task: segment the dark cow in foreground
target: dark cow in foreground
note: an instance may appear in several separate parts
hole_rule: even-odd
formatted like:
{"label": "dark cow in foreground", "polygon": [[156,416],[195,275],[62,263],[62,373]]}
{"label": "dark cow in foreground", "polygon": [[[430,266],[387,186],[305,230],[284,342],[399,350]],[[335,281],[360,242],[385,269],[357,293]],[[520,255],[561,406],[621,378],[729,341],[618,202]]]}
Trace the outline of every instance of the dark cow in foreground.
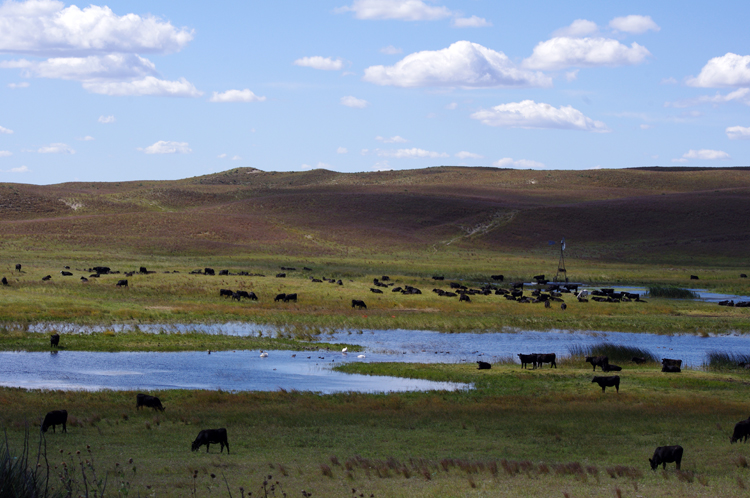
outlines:
{"label": "dark cow in foreground", "polygon": [[153,396],[140,393],[136,395],[136,401],[137,403],[136,408],[137,410],[143,407],[147,407],[152,408],[155,410],[159,410],[163,412],[165,409],[162,405],[158,397]]}
{"label": "dark cow in foreground", "polygon": [[620,376],[594,376],[591,382],[596,383],[602,388],[602,392],[605,392],[606,387],[615,387],[619,394]]}
{"label": "dark cow in foreground", "polygon": [[680,471],[683,448],[677,444],[673,446],[665,446],[657,447],[653,455],[649,460],[652,470],[656,470],[659,465],[663,463],[663,469],[666,469],[666,463],[676,463],[676,469]]}
{"label": "dark cow in foreground", "polygon": [[286,294],[286,295],[283,300],[285,303],[290,301],[297,302],[297,293],[294,293],[290,294]]}
{"label": "dark cow in foreground", "polygon": [[602,371],[606,372],[615,371],[620,371],[623,369],[619,366],[614,364],[607,364],[602,367]]}
{"label": "dark cow in foreground", "polygon": [[364,301],[352,299],[351,304],[352,302],[352,308],[367,309],[367,307]]}
{"label": "dark cow in foreground", "polygon": [[681,367],[682,361],[681,359],[674,359],[662,358],[662,365],[665,366],[672,366]]}
{"label": "dark cow in foreground", "polygon": [[62,432],[68,433],[67,432],[66,426],[68,414],[66,410],[55,410],[47,413],[43,421],[41,428],[41,432],[46,432],[50,426],[53,428],[53,432],[56,432],[56,425],[62,425]]}
{"label": "dark cow in foreground", "polygon": [[741,438],[745,443],[750,435],[750,419],[746,419],[748,420],[743,420],[737,423],[734,428],[733,434],[730,438],[730,443],[734,443],[739,441]]}
{"label": "dark cow in foreground", "polygon": [[488,362],[481,361],[477,361],[478,367],[478,369],[491,369],[491,364]]}
{"label": "dark cow in foreground", "polygon": [[550,368],[557,368],[556,361],[556,356],[555,352],[550,354],[536,354],[536,362],[540,368],[545,363],[550,363]]}
{"label": "dark cow in foreground", "polygon": [[50,336],[50,343],[51,347],[58,347],[60,338],[59,334],[55,333]]}
{"label": "dark cow in foreground", "polygon": [[585,361],[591,363],[593,367],[593,371],[595,371],[597,365],[603,368],[604,368],[604,365],[608,365],[609,361],[607,356],[597,356],[593,357],[586,357]]}
{"label": "dark cow in foreground", "polygon": [[468,295],[464,294],[461,294],[459,298],[459,302],[471,302],[471,300]]}
{"label": "dark cow in foreground", "polygon": [[229,446],[227,438],[227,432],[225,428],[221,428],[219,429],[209,429],[200,431],[198,435],[192,444],[192,451],[197,451],[202,445],[206,445],[207,449],[209,453],[210,444],[220,444],[221,448],[220,452],[222,452],[225,445],[229,455]]}
{"label": "dark cow in foreground", "polygon": [[537,355],[535,354],[517,354],[520,359],[522,366],[522,368],[527,368],[527,364],[532,364],[533,368],[536,368]]}
{"label": "dark cow in foreground", "polygon": [[275,297],[274,302],[280,301],[284,301],[286,294],[282,293],[280,294],[279,294]]}
{"label": "dark cow in foreground", "polygon": [[662,370],[660,371],[667,373],[680,373],[681,371],[680,367],[671,365],[663,365]]}
{"label": "dark cow in foreground", "polygon": [[699,277],[695,275],[690,275],[690,279],[693,280],[699,280]]}
{"label": "dark cow in foreground", "polygon": [[116,283],[116,287],[128,287],[128,280],[120,280]]}

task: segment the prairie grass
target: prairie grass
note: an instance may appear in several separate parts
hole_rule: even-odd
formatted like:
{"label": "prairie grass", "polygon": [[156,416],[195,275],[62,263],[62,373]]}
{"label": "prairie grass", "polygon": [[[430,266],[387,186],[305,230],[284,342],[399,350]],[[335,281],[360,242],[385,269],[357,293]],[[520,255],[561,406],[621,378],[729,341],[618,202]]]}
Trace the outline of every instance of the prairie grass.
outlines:
{"label": "prairie grass", "polygon": [[571,357],[565,361],[582,363],[587,356],[607,356],[612,363],[630,364],[633,357],[644,358],[647,363],[660,363],[661,361],[658,355],[647,349],[623,344],[615,344],[607,342],[600,342],[602,343],[591,345],[575,345],[568,348]]}
{"label": "prairie grass", "polygon": [[673,286],[651,285],[648,288],[648,296],[656,298],[685,299],[695,299],[699,298],[699,294],[691,290]]}
{"label": "prairie grass", "polygon": [[729,370],[744,369],[745,365],[750,364],[750,354],[721,351],[709,351],[706,355],[706,360],[704,363],[704,368],[711,370]]}

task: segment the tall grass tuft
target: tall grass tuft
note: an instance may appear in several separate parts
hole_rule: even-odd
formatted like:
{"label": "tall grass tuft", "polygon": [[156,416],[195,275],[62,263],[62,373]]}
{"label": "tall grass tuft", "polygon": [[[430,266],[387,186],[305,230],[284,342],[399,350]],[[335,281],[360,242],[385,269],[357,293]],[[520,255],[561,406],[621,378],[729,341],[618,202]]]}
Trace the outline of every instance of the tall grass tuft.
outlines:
{"label": "tall grass tuft", "polygon": [[631,361],[633,357],[639,357],[643,358],[648,362],[652,362],[656,363],[660,362],[659,357],[650,350],[633,346],[603,342],[602,343],[591,345],[576,345],[569,347],[570,356],[581,358],[588,356],[608,356],[610,363],[626,363]]}
{"label": "tall grass tuft", "polygon": [[700,297],[698,293],[685,289],[672,286],[667,286],[653,285],[648,287],[648,293],[650,297],[657,298],[687,299],[697,299]]}
{"label": "tall grass tuft", "polygon": [[746,354],[720,351],[711,351],[707,353],[704,363],[704,368],[708,370],[725,370],[743,368],[746,364],[750,364],[750,354]]}
{"label": "tall grass tuft", "polygon": [[21,455],[14,456],[9,447],[6,431],[4,440],[0,442],[0,497],[34,498],[48,496],[47,489],[47,479],[48,467],[44,475],[41,471],[41,467],[37,467],[35,462],[30,462],[29,439],[28,427],[25,432]]}

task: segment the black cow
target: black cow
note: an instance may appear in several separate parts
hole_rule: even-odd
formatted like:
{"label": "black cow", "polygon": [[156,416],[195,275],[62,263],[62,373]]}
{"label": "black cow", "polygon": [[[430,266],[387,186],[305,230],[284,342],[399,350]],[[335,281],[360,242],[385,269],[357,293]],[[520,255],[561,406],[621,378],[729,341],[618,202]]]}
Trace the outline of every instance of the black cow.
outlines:
{"label": "black cow", "polygon": [[603,368],[603,367],[609,363],[608,357],[606,356],[597,356],[595,357],[586,357],[585,361],[591,363],[593,367],[593,371],[595,371],[597,365]]}
{"label": "black cow", "polygon": [[[111,267],[97,266],[92,268],[92,270],[98,274],[109,274],[111,271]],[[145,273],[147,272],[143,272],[141,273]]]}
{"label": "black cow", "polygon": [[59,334],[55,333],[50,336],[50,343],[51,347],[58,347],[60,338]]}
{"label": "black cow", "polygon": [[665,446],[657,447],[652,458],[649,459],[652,470],[656,470],[659,465],[663,463],[663,469],[666,469],[666,464],[674,462],[676,463],[676,469],[680,470],[682,456],[683,454],[683,448],[677,444],[673,446]]}
{"label": "black cow", "polygon": [[536,368],[537,355],[535,354],[518,354],[519,357],[522,365],[522,368],[527,368],[527,364],[532,364],[533,368]]}
{"label": "black cow", "polygon": [[360,309],[367,309],[367,307],[364,301],[352,299],[351,304],[352,302],[352,308],[354,308],[356,307]]}
{"label": "black cow", "polygon": [[204,274],[207,275],[211,275],[211,276],[215,275],[215,273],[214,269],[210,268],[204,268]]}
{"label": "black cow", "polygon": [[536,362],[540,368],[545,363],[550,363],[550,367],[557,368],[556,363],[556,356],[555,352],[550,354],[536,354]]}
{"label": "black cow", "polygon": [[253,292],[249,292],[241,290],[240,290],[235,293],[241,298],[246,298],[250,300],[257,301],[258,299],[257,295]]}
{"label": "black cow", "polygon": [[695,275],[690,275],[690,279],[693,280],[699,280],[699,277]]}
{"label": "black cow", "polygon": [[500,282],[504,281],[504,275],[491,275],[491,278],[496,281],[500,281]]}
{"label": "black cow", "polygon": [[289,301],[297,302],[297,293],[293,293],[291,294],[286,294],[286,295],[283,300],[285,302],[291,302]]}
{"label": "black cow", "polygon": [[660,371],[667,373],[680,373],[681,371],[680,367],[672,365],[663,365],[662,370]]}
{"label": "black cow", "polygon": [[561,305],[561,310],[563,310],[563,311],[567,309],[567,304],[563,302]]}
{"label": "black cow", "polygon": [[481,361],[477,361],[478,367],[478,369],[491,369],[491,364],[487,362]]}
{"label": "black cow", "polygon": [[639,365],[645,363],[647,360],[643,357],[634,357],[630,360],[633,362]]}
{"label": "black cow", "polygon": [[233,292],[231,298],[234,300],[241,301],[241,295],[238,293],[240,292]]}
{"label": "black cow", "polygon": [[141,266],[139,269],[139,273],[144,274],[148,274],[148,271],[146,267]]}
{"label": "black cow", "polygon": [[275,297],[274,302],[280,301],[284,301],[286,296],[286,294],[284,293],[280,293],[282,294],[279,294]]}
{"label": "black cow", "polygon": [[220,297],[232,297],[233,293],[233,291],[228,289],[220,289],[220,294],[219,292]]}
{"label": "black cow", "polygon": [[116,283],[116,287],[128,287],[128,280],[120,280]]}
{"label": "black cow", "polygon": [[229,274],[229,270],[220,270],[219,272],[219,276],[228,276]]}
{"label": "black cow", "polygon": [[158,397],[153,396],[140,393],[136,395],[136,401],[137,403],[136,408],[137,410],[144,406],[152,408],[155,410],[159,410],[163,412],[165,409],[162,405]]}
{"label": "black cow", "polygon": [[437,281],[441,281],[444,280],[444,276],[432,276],[432,279]]}
{"label": "black cow", "polygon": [[750,419],[739,421],[735,426],[733,434],[730,438],[730,443],[734,443],[739,441],[741,438],[745,443],[750,435]]}
{"label": "black cow", "polygon": [[544,304],[545,308],[551,308],[551,304],[549,300],[544,300]]}
{"label": "black cow", "polygon": [[662,362],[663,366],[672,366],[681,367],[682,361],[681,359],[674,359],[662,358]]}
{"label": "black cow", "polygon": [[62,276],[72,276],[73,274],[72,272],[66,271],[64,270],[60,272]]}
{"label": "black cow", "polygon": [[62,425],[62,432],[68,433],[67,432],[66,426],[68,414],[66,410],[55,410],[47,413],[43,421],[41,428],[41,432],[46,432],[50,426],[53,428],[53,432],[56,432],[56,425]]}
{"label": "black cow", "polygon": [[20,263],[15,265],[15,269],[16,271],[21,272],[22,265]]}
{"label": "black cow", "polygon": [[276,278],[285,278],[286,276],[286,274],[284,273],[278,273],[277,275],[276,273]]}
{"label": "black cow", "polygon": [[[384,292],[379,289],[371,288],[370,289],[370,290],[372,293],[381,294]],[[395,290],[394,291],[395,293]]]}
{"label": "black cow", "polygon": [[740,273],[740,278],[747,278],[747,275],[743,273],[741,275]]}
{"label": "black cow", "polygon": [[621,371],[622,369],[621,367],[613,364],[608,364],[603,366],[602,367],[602,371],[606,372],[615,371]]}
{"label": "black cow", "polygon": [[2,277],[1,281],[3,286],[4,285],[6,286],[8,285],[8,281],[6,277]]}
{"label": "black cow", "polygon": [[215,429],[201,430],[196,438],[192,443],[192,451],[197,451],[202,445],[206,445],[207,449],[209,453],[210,444],[220,444],[221,448],[220,452],[222,452],[225,444],[229,455],[229,446],[227,438],[227,432],[225,428],[221,428],[219,429]]}
{"label": "black cow", "polygon": [[471,300],[468,295],[464,294],[461,294],[459,298],[459,302],[471,302]]}
{"label": "black cow", "polygon": [[48,275],[44,277],[43,276],[42,281],[47,281],[51,279],[52,278],[51,275]]}
{"label": "black cow", "polygon": [[615,387],[619,394],[620,376],[594,376],[591,382],[596,383],[602,388],[602,392],[605,392],[606,387]]}

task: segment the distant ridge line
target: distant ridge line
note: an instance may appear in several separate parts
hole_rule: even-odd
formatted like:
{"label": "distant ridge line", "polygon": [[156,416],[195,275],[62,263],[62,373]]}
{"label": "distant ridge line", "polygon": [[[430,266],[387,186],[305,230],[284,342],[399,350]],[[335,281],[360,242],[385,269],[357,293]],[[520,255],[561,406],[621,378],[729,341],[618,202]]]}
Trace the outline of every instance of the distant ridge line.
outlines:
{"label": "distant ridge line", "polygon": [[695,171],[718,170],[725,170],[734,171],[738,170],[743,171],[750,171],[750,166],[719,167],[698,167],[676,166],[647,166],[645,167],[638,167],[626,168],[628,169],[650,171],[666,172]]}

